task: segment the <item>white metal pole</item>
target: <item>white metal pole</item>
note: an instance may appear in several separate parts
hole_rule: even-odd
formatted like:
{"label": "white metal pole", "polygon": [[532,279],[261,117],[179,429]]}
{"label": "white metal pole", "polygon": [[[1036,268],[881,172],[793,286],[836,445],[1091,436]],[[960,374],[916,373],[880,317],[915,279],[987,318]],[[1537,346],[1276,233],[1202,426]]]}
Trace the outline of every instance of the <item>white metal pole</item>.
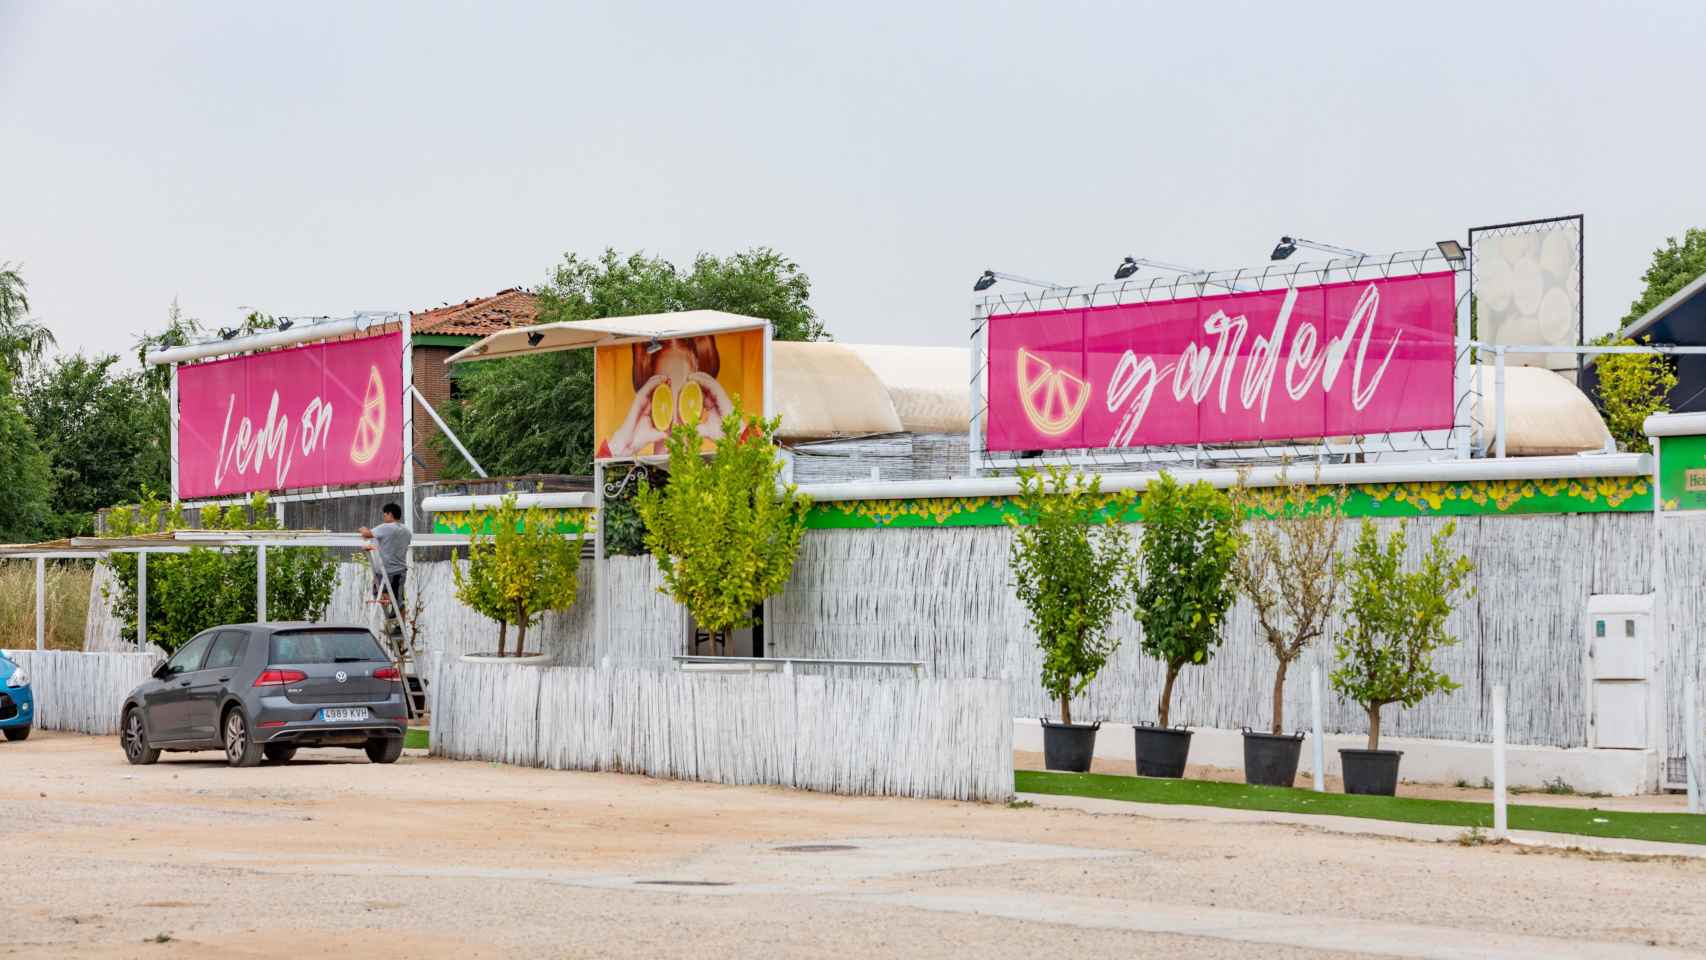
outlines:
{"label": "white metal pole", "polygon": [[487,473],[468,451],[459,438],[449,427],[420,391],[411,386],[407,392],[423,407],[433,422],[450,441],[469,466],[483,479],[487,478]]}
{"label": "white metal pole", "polygon": [[1505,839],[1507,832],[1506,725],[1506,688],[1502,683],[1493,686],[1494,762],[1493,779],[1494,787],[1493,808],[1494,816],[1493,833],[1494,839]]}
{"label": "white metal pole", "polygon": [[1317,792],[1325,792],[1323,724],[1323,672],[1320,662],[1314,662],[1311,667],[1312,725],[1312,743],[1313,789]]}
{"label": "white metal pole", "polygon": [[[413,404],[409,396],[413,390],[412,329],[412,315],[405,311],[401,320],[401,338],[402,346],[401,369],[402,386],[401,394],[403,441],[403,524],[412,535],[415,525],[414,500],[414,453]],[[405,574],[408,582],[415,582],[412,537],[405,551]],[[401,623],[406,616],[406,611],[397,603],[392,610]]]}
{"label": "white metal pole", "polygon": [[147,651],[147,552],[140,552],[136,555],[138,559],[137,570],[137,642],[139,651]]}
{"label": "white metal pole", "polygon": [[265,544],[258,544],[256,548],[257,570],[257,580],[256,623],[268,623],[267,570],[267,548]]}
{"label": "white metal pole", "polygon": [[984,447],[982,409],[984,405],[985,386],[983,382],[982,356],[987,315],[987,307],[980,305],[973,310],[969,355],[969,424],[968,428],[969,476],[976,477],[981,474],[978,464],[983,460]]}
{"label": "white metal pole", "polygon": [[1697,677],[1691,673],[1685,684],[1685,753],[1687,798],[1689,813],[1702,813],[1699,772],[1702,759],[1700,752],[1700,737],[1698,707],[1699,690]]}
{"label": "white metal pole", "polygon": [[1496,435],[1495,457],[1502,458],[1506,456],[1507,409],[1506,402],[1506,351],[1503,345],[1495,347],[1495,381],[1494,416]]}
{"label": "white metal pole", "polygon": [[608,629],[607,577],[605,519],[605,464],[595,460],[593,466],[594,511],[592,515],[594,526],[595,555],[593,563],[595,648],[608,659],[607,654],[610,649]]}
{"label": "white metal pole", "polygon": [[171,503],[175,505],[179,502],[180,480],[179,448],[178,444],[179,434],[179,371],[177,363],[169,365],[169,451],[170,473],[170,493]]}
{"label": "white metal pole", "polygon": [[45,558],[38,556],[35,560],[35,627],[36,649],[40,651],[45,649]]}
{"label": "white metal pole", "polygon": [[1469,392],[1471,371],[1469,342],[1470,337],[1471,283],[1471,262],[1467,258],[1463,268],[1454,271],[1454,290],[1457,308],[1456,325],[1456,343],[1457,353],[1454,376],[1455,426],[1455,446],[1458,459],[1467,459],[1470,455],[1472,418],[1479,410],[1472,411],[1466,401]]}

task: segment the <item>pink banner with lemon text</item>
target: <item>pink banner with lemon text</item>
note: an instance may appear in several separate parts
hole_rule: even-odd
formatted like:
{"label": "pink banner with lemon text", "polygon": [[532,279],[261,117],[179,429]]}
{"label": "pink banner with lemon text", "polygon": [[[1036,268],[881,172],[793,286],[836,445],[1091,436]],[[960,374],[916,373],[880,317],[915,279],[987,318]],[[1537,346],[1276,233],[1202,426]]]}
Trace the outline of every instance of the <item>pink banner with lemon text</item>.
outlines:
{"label": "pink banner with lemon text", "polygon": [[992,452],[1316,439],[1448,428],[1453,424],[1455,299],[1452,272],[1165,301],[990,316],[987,328],[989,367],[986,448]]}
{"label": "pink banner with lemon text", "polygon": [[324,343],[183,366],[178,375],[180,497],[186,499],[315,486],[394,482],[401,478],[402,454],[401,333],[344,341]]}

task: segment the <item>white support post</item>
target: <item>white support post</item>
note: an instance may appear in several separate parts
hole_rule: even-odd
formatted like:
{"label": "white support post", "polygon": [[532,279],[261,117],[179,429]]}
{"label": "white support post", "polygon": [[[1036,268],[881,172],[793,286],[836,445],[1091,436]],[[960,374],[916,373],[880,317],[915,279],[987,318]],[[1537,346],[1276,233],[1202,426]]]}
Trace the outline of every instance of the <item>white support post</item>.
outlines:
{"label": "white support post", "polygon": [[1325,754],[1323,734],[1323,672],[1320,662],[1314,662],[1311,667],[1312,727],[1312,782],[1314,792],[1325,792],[1325,775],[1324,770]]}
{"label": "white support post", "polygon": [[428,413],[429,417],[438,428],[451,442],[458,452],[481,479],[486,479],[489,475],[472,456],[455,433],[449,427],[420,391],[411,386],[407,392]]}
{"label": "white support post", "polygon": [[1506,346],[1500,345],[1495,347],[1494,417],[1496,434],[1495,456],[1501,459],[1506,457],[1507,410],[1506,399]]}
{"label": "white support post", "polygon": [[139,651],[146,651],[147,647],[147,552],[137,552],[137,645]]}
{"label": "white support post", "polygon": [[605,484],[606,469],[604,464],[595,460],[593,467],[594,510],[593,514],[595,555],[593,561],[595,650],[606,653],[611,649],[608,634],[608,605],[605,518],[606,501]]}
{"label": "white support post", "polygon": [[45,559],[39,556],[34,559],[35,571],[35,631],[36,647],[38,651],[45,650]]}
{"label": "white support post", "polygon": [[1698,706],[1699,691],[1697,676],[1690,674],[1685,685],[1685,705],[1684,703],[1687,801],[1689,813],[1702,813],[1700,773],[1702,758],[1700,752],[1700,736]]}
{"label": "white support post", "polygon": [[[414,533],[414,454],[413,403],[409,400],[413,387],[412,334],[412,315],[404,311],[401,321],[401,355],[403,456],[402,472],[403,484],[403,523],[410,532]],[[405,569],[410,583],[414,580],[412,539],[405,553]],[[400,617],[406,612],[400,609],[394,612]]]}
{"label": "white support post", "polygon": [[258,544],[256,548],[257,570],[257,582],[256,623],[268,623],[267,568],[267,548],[265,544]]}
{"label": "white support post", "polygon": [[170,481],[170,498],[173,506],[179,502],[180,483],[178,443],[179,425],[179,408],[178,404],[179,382],[179,372],[177,363],[171,363],[169,367],[169,445]]}
{"label": "white support post", "polygon": [[1467,258],[1462,269],[1454,271],[1454,292],[1457,306],[1455,343],[1457,352],[1454,379],[1454,400],[1456,413],[1454,430],[1456,455],[1460,460],[1470,457],[1471,439],[1474,419],[1478,414],[1478,408],[1473,410],[1467,401],[1472,373],[1468,342],[1471,335],[1470,313],[1471,307],[1471,262]]}
{"label": "white support post", "polygon": [[987,317],[987,307],[980,305],[973,310],[969,355],[969,415],[968,438],[969,476],[976,478],[982,474],[978,466],[984,454],[983,419],[981,412],[984,405],[985,388],[982,375],[982,357]]}
{"label": "white support post", "polygon": [[1494,787],[1493,806],[1493,839],[1504,840],[1507,835],[1506,723],[1506,688],[1502,683],[1493,686],[1492,697],[1494,750],[1493,755],[1493,783]]}

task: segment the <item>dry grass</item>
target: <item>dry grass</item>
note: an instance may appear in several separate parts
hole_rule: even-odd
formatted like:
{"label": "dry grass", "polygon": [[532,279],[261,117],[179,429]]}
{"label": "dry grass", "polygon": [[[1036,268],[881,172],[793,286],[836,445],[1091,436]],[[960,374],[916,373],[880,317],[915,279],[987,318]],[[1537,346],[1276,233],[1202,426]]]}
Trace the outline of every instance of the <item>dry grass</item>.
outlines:
{"label": "dry grass", "polygon": [[[46,647],[51,650],[82,650],[93,568],[85,561],[62,561],[48,563],[46,575]],[[35,596],[34,565],[32,561],[9,560],[0,562],[0,648],[33,649],[35,645]]]}

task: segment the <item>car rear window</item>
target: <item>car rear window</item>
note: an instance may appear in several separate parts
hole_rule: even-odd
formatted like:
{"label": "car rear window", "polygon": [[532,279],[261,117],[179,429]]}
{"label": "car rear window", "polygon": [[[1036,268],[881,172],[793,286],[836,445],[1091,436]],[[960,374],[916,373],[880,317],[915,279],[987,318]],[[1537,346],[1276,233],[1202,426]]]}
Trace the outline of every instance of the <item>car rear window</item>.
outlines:
{"label": "car rear window", "polygon": [[269,664],[301,664],[376,661],[387,659],[369,632],[357,630],[276,632],[270,640]]}

